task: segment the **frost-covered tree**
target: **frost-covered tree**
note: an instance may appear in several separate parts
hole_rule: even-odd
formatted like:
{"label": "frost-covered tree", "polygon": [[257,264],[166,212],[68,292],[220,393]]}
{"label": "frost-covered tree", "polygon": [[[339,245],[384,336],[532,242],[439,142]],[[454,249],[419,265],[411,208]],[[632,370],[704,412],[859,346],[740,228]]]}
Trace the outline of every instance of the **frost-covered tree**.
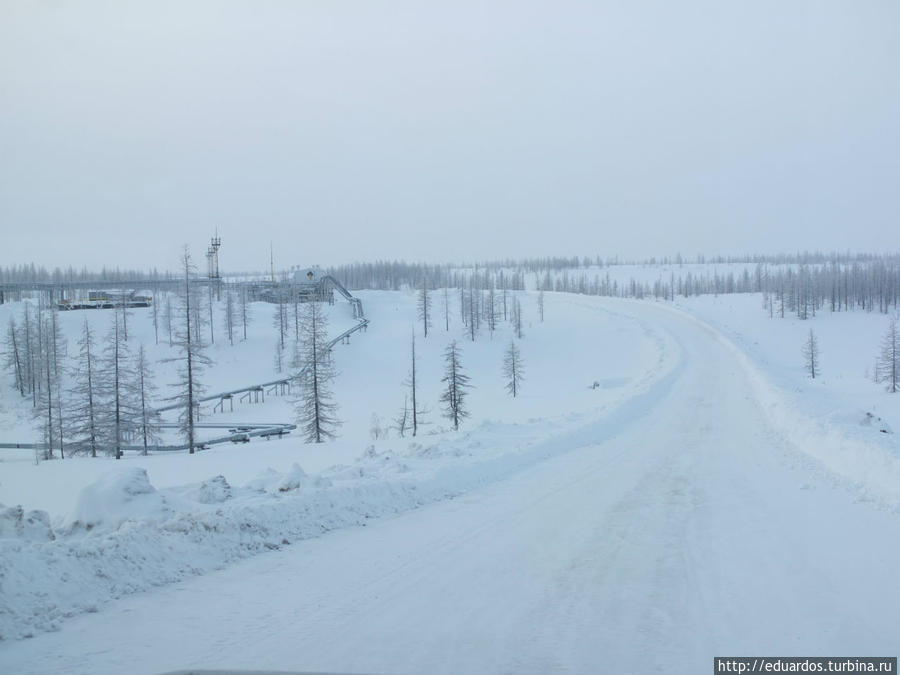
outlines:
{"label": "frost-covered tree", "polygon": [[128,329],[128,321],[132,313],[129,308],[127,294],[123,292],[119,294],[119,301],[117,309],[121,317],[123,335],[126,342],[129,338]]}
{"label": "frost-covered tree", "polygon": [[496,294],[492,283],[488,289],[487,300],[484,307],[484,311],[491,339],[496,328],[496,302],[495,304]]}
{"label": "frost-covered tree", "polygon": [[224,325],[226,334],[230,345],[233,346],[234,340],[235,307],[234,294],[232,290],[226,290],[225,299]]}
{"label": "frost-covered tree", "polygon": [[900,336],[897,329],[897,321],[892,319],[882,341],[880,352],[876,367],[877,381],[884,382],[889,393],[896,393],[900,387]]}
{"label": "frost-covered tree", "polygon": [[142,454],[147,455],[149,445],[158,445],[160,437],[159,423],[155,412],[150,404],[153,396],[157,389],[153,379],[153,373],[143,345],[141,343],[134,364],[134,371],[136,388],[138,396],[139,409],[138,432],[141,438],[143,446]]}
{"label": "frost-covered tree", "polygon": [[537,304],[540,322],[544,321],[545,300],[543,288],[538,292],[537,299]]}
{"label": "frost-covered tree", "polygon": [[88,321],[85,317],[81,337],[78,342],[79,351],[76,369],[74,373],[74,385],[70,391],[70,408],[68,414],[73,451],[89,453],[96,458],[101,438],[100,391],[96,360],[97,354],[93,335]]}
{"label": "frost-covered tree", "polygon": [[243,332],[243,340],[247,341],[247,329],[250,319],[250,314],[248,290],[246,284],[242,284],[240,294],[240,315]]}
{"label": "frost-covered tree", "polygon": [[514,340],[511,340],[509,345],[505,352],[503,364],[503,373],[506,380],[506,389],[514,398],[517,397],[521,384],[524,379],[524,365],[521,358],[520,351]]}
{"label": "frost-covered tree", "polygon": [[467,389],[471,388],[469,376],[464,373],[460,357],[461,353],[454,339],[447,347],[444,354],[445,362],[445,374],[441,381],[445,384],[445,389],[439,400],[444,404],[444,415],[452,422],[454,429],[459,430],[459,422],[470,415],[465,405],[465,398],[467,394]]}
{"label": "frost-covered tree", "polygon": [[282,290],[276,287],[275,291],[277,294],[277,301],[274,306],[273,322],[273,326],[278,330],[279,338],[278,348],[283,352],[285,348],[286,336],[288,320],[287,307]]}
{"label": "frost-covered tree", "polygon": [[42,327],[38,334],[38,343],[40,351],[40,358],[38,362],[38,371],[42,386],[34,412],[44,442],[44,459],[54,458],[53,447],[60,447],[60,456],[64,458],[64,448],[62,418],[60,366],[58,362],[65,350],[61,333],[53,311],[38,313],[36,319]]}
{"label": "frost-covered tree", "polygon": [[180,260],[184,275],[184,283],[182,287],[181,306],[179,313],[181,319],[175,333],[175,345],[179,348],[181,356],[169,360],[179,362],[178,381],[172,385],[176,390],[176,394],[169,399],[179,403],[179,430],[189,448],[189,454],[195,454],[195,415],[199,415],[199,400],[205,388],[201,379],[203,369],[211,363],[203,350],[203,345],[197,340],[194,322],[197,316],[194,311],[196,298],[191,281],[191,273],[195,271],[189,250],[186,246]]}
{"label": "frost-covered tree", "polygon": [[294,333],[294,340],[296,341],[300,339],[300,297],[299,291],[296,285],[292,283],[291,286],[291,299],[293,311]]}
{"label": "frost-covered tree", "polygon": [[293,364],[298,394],[294,401],[297,422],[305,441],[319,443],[336,436],[336,430],[341,425],[336,415],[338,405],[334,402],[331,386],[336,374],[328,343],[327,330],[327,318],[319,302],[310,302],[305,304],[302,319],[301,339],[296,346]]}
{"label": "frost-covered tree", "polygon": [[208,290],[208,301],[209,319],[208,319],[210,335],[210,345],[214,344],[214,302],[215,298],[214,289],[214,285],[211,281],[207,286]]}
{"label": "frost-covered tree", "polygon": [[805,360],[805,367],[811,378],[814,379],[819,371],[819,350],[818,341],[812,329],[811,328],[801,350]]}
{"label": "frost-covered tree", "polygon": [[389,438],[389,426],[385,426],[377,413],[372,413],[370,421],[370,433],[371,439],[376,441],[381,440],[385,440]]}
{"label": "frost-covered tree", "polygon": [[171,295],[166,291],[166,304],[165,321],[167,330],[168,342],[169,346],[173,347],[173,323],[175,319],[172,306]]}
{"label": "frost-covered tree", "polygon": [[34,321],[30,303],[25,301],[23,308],[23,317],[20,329],[21,333],[20,343],[24,348],[23,357],[26,370],[25,381],[28,386],[28,392],[32,397],[32,406],[37,407],[37,398],[39,377],[36,366],[39,362],[39,352],[36,356],[36,341],[34,335]]}
{"label": "frost-covered tree", "polygon": [[443,310],[445,321],[445,331],[449,331],[449,312],[450,314],[449,305],[449,293],[447,287],[444,287],[442,294],[443,306]]}
{"label": "frost-covered tree", "polygon": [[422,418],[429,410],[419,407],[417,366],[418,362],[416,351],[415,334],[415,329],[411,332],[410,355],[410,369],[408,377],[404,383],[408,386],[412,404],[409,410],[409,425],[412,431],[412,435],[416,436],[418,431],[418,427],[423,424]]}
{"label": "frost-covered tree", "polygon": [[523,336],[522,324],[523,322],[521,303],[517,295],[512,302],[512,318],[513,326],[516,338],[521,340]]}
{"label": "frost-covered tree", "polygon": [[118,310],[113,313],[113,320],[106,337],[100,366],[103,407],[103,443],[109,454],[113,454],[117,460],[123,456],[123,446],[127,438],[133,434],[136,428],[137,408],[130,350],[124,332],[124,313]]}
{"label": "frost-covered tree", "polygon": [[15,389],[19,392],[22,397],[25,397],[26,391],[24,377],[24,371],[18,339],[18,330],[13,316],[10,316],[5,339],[5,365],[12,375]]}
{"label": "frost-covered tree", "polygon": [[394,420],[394,427],[397,432],[399,437],[401,438],[405,437],[405,434],[410,425],[410,418],[409,401],[408,396],[404,396],[404,403]]}
{"label": "frost-covered tree", "polygon": [[62,391],[65,366],[62,361],[68,350],[66,338],[62,332],[58,322],[58,308],[53,307],[50,314],[49,336],[54,373],[54,385],[56,389],[56,400],[57,412],[56,419],[58,438],[61,458],[65,458],[65,439],[67,428],[64,420],[65,410]]}
{"label": "frost-covered tree", "polygon": [[422,321],[424,337],[427,338],[429,326],[431,328],[431,303],[427,287],[427,281],[423,278],[421,287],[418,294],[417,306],[418,318]]}
{"label": "frost-covered tree", "polygon": [[470,286],[467,305],[468,315],[468,331],[471,342],[474,342],[476,338],[477,328],[477,318],[476,303],[474,289]]}
{"label": "frost-covered tree", "polygon": [[34,327],[31,353],[32,353],[33,364],[32,368],[35,385],[33,408],[37,408],[40,404],[44,386],[43,373],[43,360],[45,356],[43,334],[43,298],[40,298],[33,322]]}
{"label": "frost-covered tree", "polygon": [[159,290],[157,285],[154,289],[153,296],[151,302],[153,326],[154,326],[155,344],[159,345],[159,311],[158,300]]}
{"label": "frost-covered tree", "polygon": [[193,314],[192,323],[192,327],[194,331],[193,341],[197,344],[202,346],[203,340],[203,334],[202,330],[205,323],[205,313],[202,311],[203,297],[198,286],[192,284],[191,289],[194,295],[191,299],[191,307]]}

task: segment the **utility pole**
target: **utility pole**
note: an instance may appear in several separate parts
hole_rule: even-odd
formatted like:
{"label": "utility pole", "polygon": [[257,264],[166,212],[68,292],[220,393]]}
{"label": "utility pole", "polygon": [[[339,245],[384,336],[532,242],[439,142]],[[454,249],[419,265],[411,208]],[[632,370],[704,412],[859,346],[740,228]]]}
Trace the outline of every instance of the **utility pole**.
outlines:
{"label": "utility pole", "polygon": [[275,283],[274,267],[273,246],[270,241],[270,269],[271,281],[274,286]]}

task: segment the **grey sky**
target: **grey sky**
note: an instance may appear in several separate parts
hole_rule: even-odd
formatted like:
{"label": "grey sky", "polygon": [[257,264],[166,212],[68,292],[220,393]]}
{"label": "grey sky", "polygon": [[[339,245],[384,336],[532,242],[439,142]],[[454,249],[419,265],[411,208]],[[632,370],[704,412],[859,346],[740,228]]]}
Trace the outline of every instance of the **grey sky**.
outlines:
{"label": "grey sky", "polygon": [[128,2],[0,0],[0,264],[175,266],[178,249],[187,242],[201,261],[209,237],[218,226],[225,269],[263,268],[273,241],[278,266],[392,258],[439,260],[571,254],[636,256],[786,251],[801,249],[898,250],[900,190],[900,2],[885,1],[476,2],[366,1]]}

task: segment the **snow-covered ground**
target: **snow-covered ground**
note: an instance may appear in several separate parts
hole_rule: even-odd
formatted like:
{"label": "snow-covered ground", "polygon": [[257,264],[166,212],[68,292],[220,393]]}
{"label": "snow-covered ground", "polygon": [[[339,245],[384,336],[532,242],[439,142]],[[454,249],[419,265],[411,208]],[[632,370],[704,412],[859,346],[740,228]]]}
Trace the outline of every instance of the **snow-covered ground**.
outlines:
{"label": "snow-covered ground", "polygon": [[[316,447],[293,438],[186,454],[42,463],[8,452],[0,465],[0,503],[24,505],[0,517],[0,631],[6,639],[36,634],[32,640],[0,643],[0,670],[14,672],[120,672],[124,667],[154,673],[178,667],[242,667],[375,672],[698,671],[715,654],[895,653],[900,644],[891,614],[900,597],[892,568],[900,553],[900,454],[893,429],[900,428],[900,402],[871,381],[871,365],[887,320],[871,313],[821,314],[811,321],[769,319],[758,296],[723,296],[660,304],[547,293],[547,319],[538,323],[533,294],[522,294],[526,323],[522,349],[528,375],[522,397],[512,401],[503,390],[500,365],[510,329],[466,343],[457,320],[447,335],[437,316],[429,338],[418,342],[423,397],[432,408],[425,434],[416,439],[370,440],[371,414],[390,419],[402,402],[415,300],[407,293],[360,293],[372,323],[368,332],[337,348],[337,397],[345,423],[338,441]],[[272,368],[271,308],[258,304],[251,344],[216,347],[211,392],[267,379]],[[459,434],[444,430],[437,403],[443,349],[449,337],[459,338],[473,383],[472,416]],[[277,397],[216,419],[290,421],[289,402]],[[804,375],[800,346],[810,326],[821,339],[823,376],[812,383]],[[6,433],[23,433],[25,408],[5,393]],[[340,303],[333,308],[333,331],[352,318]],[[146,316],[135,319],[139,335],[148,336]]]}
{"label": "snow-covered ground", "polygon": [[[576,416],[621,397],[627,386],[653,365],[657,347],[637,323],[617,320],[611,313],[601,321],[560,297],[559,301],[548,296],[545,322],[539,322],[534,296],[523,294],[524,336],[521,347],[527,377],[521,395],[514,400],[506,394],[501,371],[503,356],[512,334],[509,324],[500,322],[492,339],[484,328],[472,344],[458,318],[457,299],[451,295],[451,326],[446,332],[436,292],[434,324],[427,340],[423,339],[413,294],[398,292],[359,292],[370,324],[366,332],[352,335],[349,345],[337,345],[335,395],[342,423],[337,441],[316,446],[304,444],[296,436],[278,441],[255,440],[247,446],[217,446],[186,460],[179,455],[129,456],[119,462],[107,458],[68,462],[44,462],[35,467],[32,451],[0,450],[0,502],[62,515],[71,511],[82,488],[111,466],[124,463],[146,468],[155,487],[167,487],[205,479],[222,472],[232,481],[244,482],[268,466],[284,472],[299,460],[306,471],[318,471],[335,464],[353,462],[371,442],[372,414],[379,416],[382,426],[391,426],[405,399],[411,330],[416,328],[420,405],[429,409],[422,434],[429,439],[442,438],[448,427],[438,401],[443,373],[443,351],[450,339],[456,339],[462,350],[462,362],[473,386],[467,401],[472,415],[463,425],[464,431],[495,421],[516,425],[538,419]],[[273,305],[255,302],[247,341],[230,346],[223,342],[218,318],[216,344],[208,350],[216,365],[203,377],[209,394],[276,379],[273,356],[278,334],[272,323]],[[268,395],[265,404],[234,403],[234,412],[212,413],[213,401],[204,406],[206,422],[293,422],[295,415],[290,397]],[[135,310],[131,323],[133,346],[143,342],[157,362],[160,396],[170,395],[165,384],[174,381],[175,364],[162,361],[177,353],[163,343],[155,345],[150,310]],[[0,442],[33,442],[37,435],[29,406],[4,385],[2,389],[4,414],[0,419]],[[111,317],[107,311],[78,311],[59,314],[70,340],[70,353],[76,353],[74,342],[85,316],[102,335]],[[331,307],[329,333],[334,335],[356,324],[348,304],[340,302]],[[18,303],[0,305],[0,322],[7,323],[10,313],[21,314]],[[600,387],[589,389],[595,380]]]}
{"label": "snow-covered ground", "polygon": [[[32,451],[5,451],[0,478],[0,503],[13,506],[2,515],[4,608],[0,613],[0,636],[14,638],[57,627],[63,618],[82,611],[92,611],[111,598],[214,569],[236,559],[378,515],[405,510],[486,484],[569,446],[557,440],[641,389],[661,370],[663,340],[640,322],[623,318],[610,311],[598,317],[559,296],[546,302],[546,322],[527,321],[521,348],[527,377],[519,398],[508,397],[501,374],[502,353],[512,334],[507,324],[491,338],[487,330],[474,342],[464,342],[457,320],[449,332],[436,325],[427,340],[418,337],[419,401],[431,410],[418,438],[371,440],[371,419],[374,412],[387,425],[402,403],[415,315],[415,297],[404,293],[362,293],[371,324],[367,332],[336,348],[339,376],[334,389],[344,423],[337,441],[319,445],[304,444],[298,437],[215,447],[192,456],[183,453],[129,454],[124,460],[82,458],[34,463]],[[219,345],[212,349],[217,365],[207,374],[210,392],[272,379],[274,332],[268,321],[272,306],[257,305],[255,326],[260,336],[234,347]],[[460,433],[448,431],[438,404],[445,345],[458,338],[473,386],[468,401],[472,414]],[[269,397],[265,404],[236,404],[235,412],[210,416],[217,421],[292,421],[293,411],[286,397]],[[136,340],[153,338],[149,314],[136,312],[132,324]],[[334,306],[332,323],[352,321],[345,305]],[[10,425],[18,441],[31,429],[21,422]],[[27,402],[18,401],[19,418],[27,420]],[[75,312],[101,323],[101,312]],[[82,319],[65,315],[72,331]]]}
{"label": "snow-covered ground", "polygon": [[[830,312],[825,308],[806,321],[787,314],[784,319],[763,312],[761,296],[754,294],[714,296],[706,296],[675,302],[678,307],[714,327],[736,347],[735,353],[753,363],[758,395],[767,400],[767,413],[792,442],[868,499],[876,499],[895,508],[900,507],[900,443],[894,432],[900,429],[900,396],[887,394],[883,383],[874,383],[875,360],[892,315],[867,312]],[[816,379],[811,379],[806,370],[802,348],[811,329],[815,334],[820,350]]]}

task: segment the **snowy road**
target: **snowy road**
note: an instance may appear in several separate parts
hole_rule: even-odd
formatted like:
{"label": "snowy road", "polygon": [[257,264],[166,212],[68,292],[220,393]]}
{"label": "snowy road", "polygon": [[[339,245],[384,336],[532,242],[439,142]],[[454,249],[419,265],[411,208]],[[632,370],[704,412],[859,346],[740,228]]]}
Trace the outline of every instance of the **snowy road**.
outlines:
{"label": "snowy road", "polygon": [[[647,394],[578,434],[578,438],[599,440],[529,468],[492,487],[361,528],[340,531],[243,562],[221,572],[120,601],[65,623],[60,632],[0,646],[0,671],[12,673],[82,672],[86,673],[157,672],[186,667],[225,667],[394,673],[649,672],[708,673],[713,655],[896,655],[900,650],[900,633],[895,612],[900,603],[900,518],[835,486],[770,427],[744,371],[731,349],[696,322],[650,304],[616,305],[670,336],[680,348],[679,365]],[[603,303],[582,300],[594,309]]]}

